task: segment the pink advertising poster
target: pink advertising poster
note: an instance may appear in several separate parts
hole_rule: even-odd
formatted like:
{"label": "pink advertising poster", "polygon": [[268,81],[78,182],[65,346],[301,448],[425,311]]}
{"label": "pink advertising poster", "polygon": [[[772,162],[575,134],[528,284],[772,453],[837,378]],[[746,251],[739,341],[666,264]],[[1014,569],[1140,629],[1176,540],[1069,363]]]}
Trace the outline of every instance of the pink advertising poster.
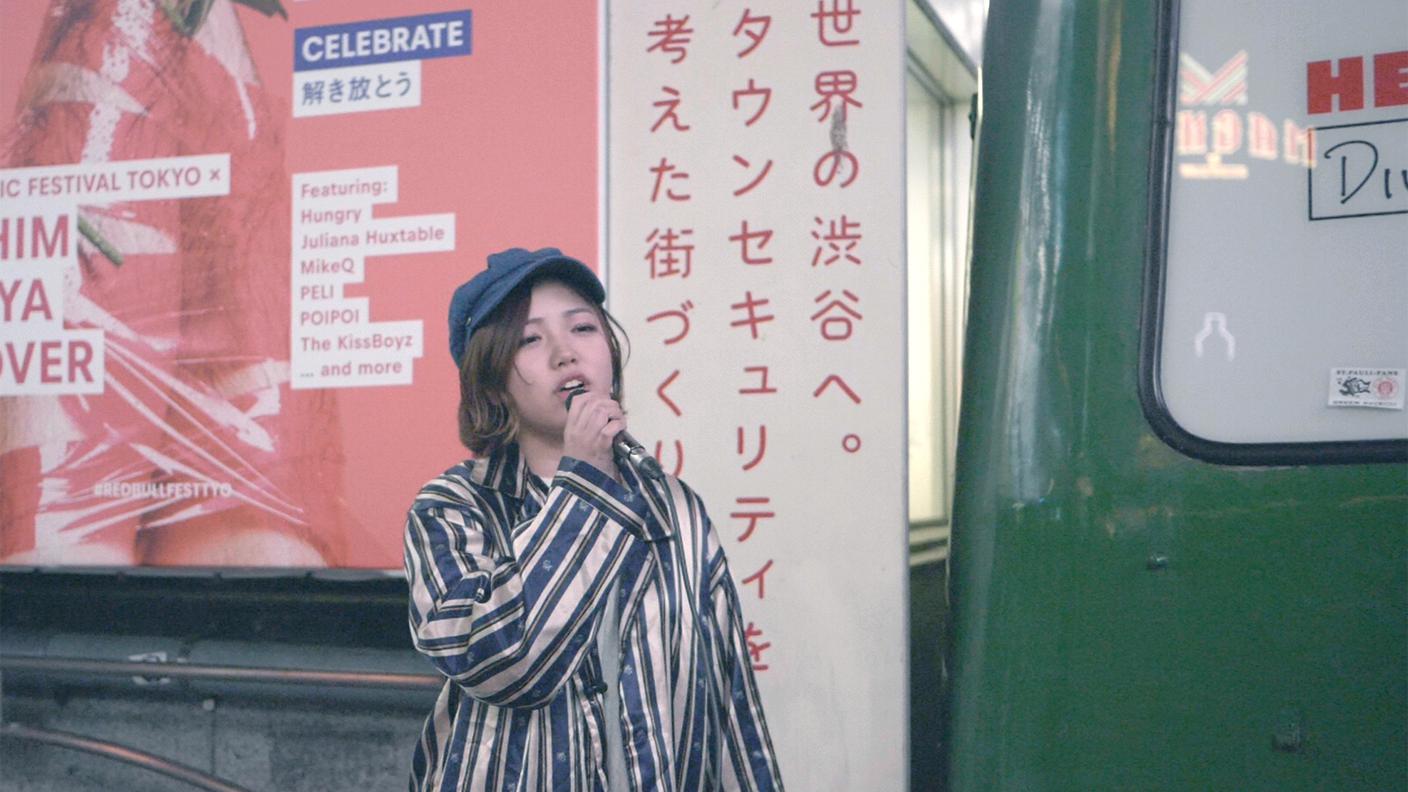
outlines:
{"label": "pink advertising poster", "polygon": [[0,0],[0,566],[400,568],[403,513],[420,484],[465,455],[456,438],[457,375],[447,349],[446,308],[451,290],[483,267],[486,253],[512,246],[559,246],[594,265],[598,243],[599,18],[596,2],[382,3],[365,0]]}

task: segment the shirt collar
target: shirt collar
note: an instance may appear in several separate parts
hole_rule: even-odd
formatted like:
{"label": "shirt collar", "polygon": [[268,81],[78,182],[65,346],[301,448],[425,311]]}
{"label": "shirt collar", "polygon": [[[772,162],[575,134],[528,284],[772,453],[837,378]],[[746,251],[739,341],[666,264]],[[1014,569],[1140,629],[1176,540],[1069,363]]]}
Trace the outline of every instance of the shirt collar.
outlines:
{"label": "shirt collar", "polygon": [[523,500],[530,485],[535,491],[539,488],[529,482],[533,477],[527,466],[526,458],[521,452],[517,443],[508,443],[487,456],[476,459],[471,466],[468,478],[470,482],[487,488],[491,488],[518,500]]}

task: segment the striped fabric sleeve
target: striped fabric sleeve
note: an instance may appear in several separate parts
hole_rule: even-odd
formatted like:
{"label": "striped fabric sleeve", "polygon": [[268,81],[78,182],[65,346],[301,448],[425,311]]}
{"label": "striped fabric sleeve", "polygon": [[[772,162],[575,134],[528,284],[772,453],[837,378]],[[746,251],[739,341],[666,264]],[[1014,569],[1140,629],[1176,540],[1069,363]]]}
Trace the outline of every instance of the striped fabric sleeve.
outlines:
{"label": "striped fabric sleeve", "polygon": [[[516,525],[503,524],[511,513],[501,493],[472,492],[465,479],[445,477],[430,485],[408,514],[405,538],[405,566],[410,592],[409,620],[414,646],[475,698],[497,706],[536,707],[549,703],[586,655],[609,584],[631,552],[643,552],[643,543],[635,536],[644,529],[646,506],[640,499],[588,464],[565,457],[541,507],[531,519]],[[460,490],[462,497],[425,497],[437,485]]]}
{"label": "striped fabric sleeve", "polygon": [[738,593],[722,549],[710,524],[708,528],[710,553],[708,566],[711,604],[714,611],[714,622],[722,635],[718,636],[719,668],[722,685],[720,696],[722,710],[722,741],[725,751],[720,770],[723,790],[781,792],[783,786],[753,670]]}

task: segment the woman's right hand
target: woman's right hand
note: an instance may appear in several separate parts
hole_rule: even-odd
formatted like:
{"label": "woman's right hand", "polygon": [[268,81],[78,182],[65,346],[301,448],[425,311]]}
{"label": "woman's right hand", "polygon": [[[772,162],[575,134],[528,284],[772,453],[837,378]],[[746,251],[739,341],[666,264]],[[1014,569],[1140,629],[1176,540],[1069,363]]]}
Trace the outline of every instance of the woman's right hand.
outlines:
{"label": "woman's right hand", "polygon": [[563,453],[593,465],[618,481],[620,477],[615,461],[612,446],[615,436],[626,429],[625,414],[619,403],[605,395],[583,390],[572,397],[568,405],[568,412],[563,441]]}

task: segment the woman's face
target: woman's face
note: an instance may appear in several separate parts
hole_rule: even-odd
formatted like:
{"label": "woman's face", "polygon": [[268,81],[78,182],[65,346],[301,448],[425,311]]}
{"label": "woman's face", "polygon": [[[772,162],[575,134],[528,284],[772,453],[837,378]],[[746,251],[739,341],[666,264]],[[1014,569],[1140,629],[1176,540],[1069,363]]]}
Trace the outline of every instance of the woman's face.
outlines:
{"label": "woman's face", "polygon": [[543,280],[533,286],[527,317],[508,380],[508,396],[519,418],[519,431],[551,444],[561,444],[566,420],[566,402],[571,391],[579,386],[591,392],[609,395],[612,389],[612,357],[604,327],[594,306],[569,287],[555,280]]}

